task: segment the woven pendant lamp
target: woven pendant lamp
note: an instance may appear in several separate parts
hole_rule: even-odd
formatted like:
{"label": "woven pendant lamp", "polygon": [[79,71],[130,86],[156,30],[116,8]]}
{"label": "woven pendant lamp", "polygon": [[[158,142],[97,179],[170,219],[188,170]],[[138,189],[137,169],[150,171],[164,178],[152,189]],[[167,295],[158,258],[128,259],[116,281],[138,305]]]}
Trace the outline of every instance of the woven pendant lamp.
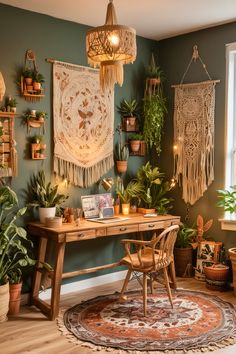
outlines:
{"label": "woven pendant lamp", "polygon": [[117,22],[115,10],[112,0],[109,0],[109,5],[108,3],[105,25],[97,27],[88,31],[86,35],[86,50],[89,64],[94,67],[100,67],[100,84],[102,91],[111,90],[116,82],[122,87],[123,81],[123,64],[133,63],[136,58],[136,31],[128,26],[118,25]]}

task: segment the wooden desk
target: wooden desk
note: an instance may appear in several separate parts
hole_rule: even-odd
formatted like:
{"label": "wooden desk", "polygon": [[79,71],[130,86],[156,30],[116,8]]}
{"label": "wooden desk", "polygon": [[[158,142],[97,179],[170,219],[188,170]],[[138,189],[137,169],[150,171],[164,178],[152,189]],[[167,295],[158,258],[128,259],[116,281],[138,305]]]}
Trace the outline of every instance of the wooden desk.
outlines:
{"label": "wooden desk", "polygon": [[48,228],[39,223],[29,223],[28,228],[29,233],[34,237],[39,238],[39,243],[38,260],[42,262],[45,261],[48,240],[56,242],[55,253],[55,259],[54,270],[52,276],[52,292],[50,304],[44,301],[39,298],[39,292],[41,284],[42,272],[38,266],[36,267],[32,292],[31,297],[31,303],[38,307],[50,320],[54,320],[58,315],[59,311],[60,293],[62,279],[74,277],[83,274],[119,266],[119,262],[104,265],[92,268],[63,273],[64,256],[66,243],[74,242],[102,237],[107,237],[117,235],[132,233],[140,233],[147,231],[162,229],[174,224],[179,224],[180,220],[179,216],[166,215],[147,218],[140,214],[130,214],[128,220],[123,220],[118,222],[105,224],[83,220],[78,227],[73,224],[64,224],[59,228]]}

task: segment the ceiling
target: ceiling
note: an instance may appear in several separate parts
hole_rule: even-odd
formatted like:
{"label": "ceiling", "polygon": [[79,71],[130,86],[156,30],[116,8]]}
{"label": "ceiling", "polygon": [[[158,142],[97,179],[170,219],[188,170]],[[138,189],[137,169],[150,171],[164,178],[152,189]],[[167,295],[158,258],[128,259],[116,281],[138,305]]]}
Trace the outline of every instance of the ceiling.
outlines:
{"label": "ceiling", "polygon": [[[113,0],[119,25],[120,24],[127,25],[136,29],[138,35],[148,38],[158,40],[201,29],[229,22],[236,21],[236,0]],[[104,24],[108,0],[48,0],[44,1],[40,0],[3,0],[1,3],[32,11],[75,22],[88,25],[92,27]]]}

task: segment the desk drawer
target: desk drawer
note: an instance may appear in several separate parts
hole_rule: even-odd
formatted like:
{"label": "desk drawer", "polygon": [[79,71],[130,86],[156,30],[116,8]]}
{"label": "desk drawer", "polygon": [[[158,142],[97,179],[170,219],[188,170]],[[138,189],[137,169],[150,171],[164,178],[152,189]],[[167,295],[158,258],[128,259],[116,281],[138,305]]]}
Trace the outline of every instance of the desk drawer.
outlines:
{"label": "desk drawer", "polygon": [[96,233],[94,229],[85,230],[76,232],[66,233],[66,242],[72,242],[78,240],[92,239],[96,237]]}
{"label": "desk drawer", "polygon": [[107,230],[107,236],[114,235],[125,234],[127,233],[138,232],[138,225],[128,225],[124,226],[121,225],[119,226],[108,227]]}
{"label": "desk drawer", "polygon": [[139,225],[139,231],[147,231],[159,229],[164,229],[170,226],[171,224],[171,222],[169,221],[163,221],[151,222],[151,221],[147,223],[143,223]]}

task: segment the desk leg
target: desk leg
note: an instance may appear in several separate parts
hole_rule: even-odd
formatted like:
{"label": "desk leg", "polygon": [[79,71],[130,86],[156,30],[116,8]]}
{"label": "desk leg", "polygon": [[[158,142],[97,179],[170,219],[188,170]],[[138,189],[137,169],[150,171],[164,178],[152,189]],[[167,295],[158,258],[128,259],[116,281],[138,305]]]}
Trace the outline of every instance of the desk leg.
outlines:
{"label": "desk leg", "polygon": [[57,317],[59,312],[60,294],[62,276],[64,260],[65,247],[65,243],[57,243],[56,250],[56,261],[55,266],[52,283],[51,307],[51,312],[50,319],[53,320]]}
{"label": "desk leg", "polygon": [[[33,287],[30,300],[31,304],[33,303],[33,299],[38,299],[39,295],[39,292],[41,284],[42,273],[35,269],[34,281],[33,282]],[[47,239],[45,238],[40,238],[38,254],[38,259],[40,262],[44,262],[45,261],[45,257],[47,246]],[[36,267],[38,266],[37,264]]]}

